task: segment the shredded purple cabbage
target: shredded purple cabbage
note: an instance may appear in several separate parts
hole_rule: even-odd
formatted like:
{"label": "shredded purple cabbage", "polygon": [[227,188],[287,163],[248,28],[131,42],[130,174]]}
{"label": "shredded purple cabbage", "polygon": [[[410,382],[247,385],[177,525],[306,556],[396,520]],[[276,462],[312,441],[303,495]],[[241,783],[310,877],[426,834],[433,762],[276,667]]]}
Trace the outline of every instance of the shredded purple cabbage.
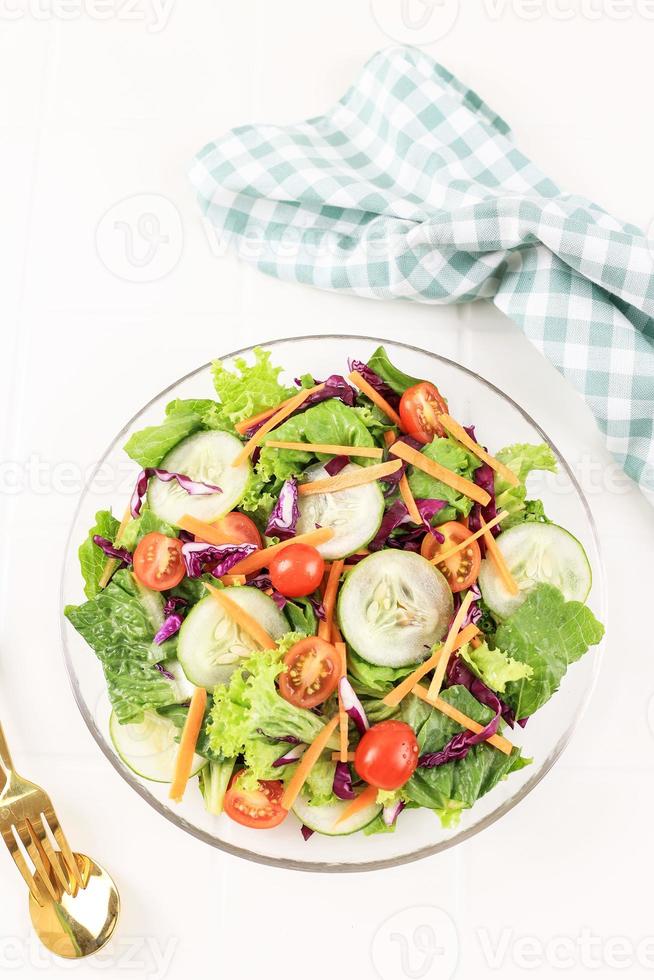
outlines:
{"label": "shredded purple cabbage", "polygon": [[254,587],[268,594],[273,600],[279,609],[283,610],[289,600],[273,587],[270,577],[264,573],[260,573],[253,577],[247,581],[248,586]]}
{"label": "shredded purple cabbage", "polygon": [[156,670],[166,678],[170,680],[175,680],[174,675],[165,668],[162,663],[156,663],[154,666]]}
{"label": "shredded purple cabbage", "polygon": [[[387,485],[386,496],[392,494],[399,483],[402,477],[405,473],[409,464],[404,460],[400,460],[402,465],[394,472],[385,477],[383,481]],[[403,442],[407,445],[419,451],[424,448],[422,444],[408,435],[402,435],[397,441]],[[390,454],[389,458],[395,460],[398,458]]]}
{"label": "shredded purple cabbage", "polygon": [[[444,501],[426,498],[417,498],[416,504],[423,520],[423,524],[417,527],[410,521],[407,508],[403,501],[399,499],[393,503],[384,516],[378,532],[368,547],[372,551],[377,551],[387,547],[394,547],[412,551],[419,551],[422,540],[427,532],[433,534],[440,543],[444,542],[444,537],[436,528],[432,528],[431,521],[435,515],[446,505]],[[391,538],[391,534],[405,524],[409,524],[410,528],[400,535]]]}
{"label": "shredded purple cabbage", "polygon": [[[488,493],[490,497],[489,503],[484,507],[477,503],[473,505],[469,515],[468,525],[470,530],[475,532],[481,529],[480,515],[487,524],[496,517],[497,513],[495,495],[494,472],[488,464],[482,463],[474,472],[473,482]],[[475,426],[464,426],[465,430],[470,437],[476,441]],[[501,525],[495,525],[490,531],[495,538],[501,533]],[[485,546],[483,538],[478,539],[482,557],[485,557]]]}
{"label": "shredded purple cabbage", "polygon": [[400,400],[400,396],[373,370],[366,364],[358,360],[353,359],[349,359],[348,363],[350,371],[356,371],[378,392],[394,409],[398,409]]}
{"label": "shredded purple cabbage", "polygon": [[191,578],[199,578],[204,572],[210,572],[214,577],[219,578],[224,575],[239,562],[258,549],[254,544],[246,543],[238,545],[226,544],[217,546],[199,542],[187,542],[182,545],[182,554],[187,574]]}
{"label": "shredded purple cabbage", "polygon": [[283,540],[296,535],[296,528],[299,515],[297,480],[293,477],[284,482],[280,491],[278,499],[271,513],[266,529],[266,536],[276,536]]}
{"label": "shredded purple cabbage", "polygon": [[306,841],[312,837],[315,832],[314,830],[310,828],[303,824],[300,829],[302,835],[304,840]]}
{"label": "shredded purple cabbage", "polygon": [[331,477],[336,476],[351,461],[347,455],[340,455],[331,458],[324,466],[325,472]]}
{"label": "shredded purple cabbage", "polygon": [[515,723],[515,717],[511,708],[504,702],[473,673],[459,656],[455,655],[450,660],[447,670],[447,678],[448,686],[462,685],[480,702],[502,717],[512,729]]}
{"label": "shredded purple cabbage", "polygon": [[284,736],[275,736],[275,737],[267,735],[263,729],[258,728],[257,733],[271,742],[276,743],[287,743],[293,745],[297,745],[302,744],[300,739],[292,735]]}
{"label": "shredded purple cabbage", "polygon": [[362,704],[346,676],[341,676],[339,683],[339,692],[343,708],[358,729],[360,735],[363,735],[370,727],[365,711]]}
{"label": "shredded purple cabbage", "polygon": [[354,799],[356,795],[353,789],[351,772],[348,763],[337,762],[334,775],[333,784],[333,792],[340,800],[349,800]]}
{"label": "shredded purple cabbage", "polygon": [[396,823],[397,818],[406,805],[404,801],[400,800],[394,803],[385,805],[382,811],[382,817],[385,825],[391,827]]}
{"label": "shredded purple cabbage", "polygon": [[133,518],[137,518],[140,512],[143,498],[147,490],[149,480],[154,477],[164,482],[176,480],[180,487],[191,495],[203,495],[217,493],[222,493],[221,487],[196,481],[183,474],[152,467],[148,467],[142,470],[138,476],[135,488],[130,501],[130,510]]}
{"label": "shredded purple cabbage", "polygon": [[319,601],[308,595],[307,599],[312,607],[313,610],[316,617],[322,621],[326,621],[326,613],[322,601]]}
{"label": "shredded purple cabbage", "polygon": [[179,632],[183,621],[183,616],[178,612],[171,612],[165,619],[162,625],[154,636],[153,642],[158,645],[162,644],[172,636]]}
{"label": "shredded purple cabbage", "polygon": [[297,743],[285,751],[283,755],[276,759],[272,764],[273,769],[296,763],[303,755],[306,749],[305,743]]}
{"label": "shredded purple cabbage", "polygon": [[94,535],[93,540],[94,544],[101,549],[106,556],[120,561],[123,565],[128,566],[132,564],[132,553],[126,549],[114,546],[111,541],[99,535]]}
{"label": "shredded purple cabbage", "polygon": [[[462,629],[466,626],[478,623],[482,617],[482,612],[478,605],[478,600],[481,599],[481,591],[475,582],[468,590],[473,594],[474,598],[469,607],[460,628]],[[453,595],[454,601],[454,615],[459,610],[462,601],[460,592]]]}
{"label": "shredded purple cabbage", "polygon": [[424,768],[433,768],[444,764],[448,762],[464,758],[473,746],[486,740],[497,732],[501,715],[499,709],[486,726],[477,734],[470,731],[466,731],[456,734],[439,752],[422,754],[419,759],[418,766]]}

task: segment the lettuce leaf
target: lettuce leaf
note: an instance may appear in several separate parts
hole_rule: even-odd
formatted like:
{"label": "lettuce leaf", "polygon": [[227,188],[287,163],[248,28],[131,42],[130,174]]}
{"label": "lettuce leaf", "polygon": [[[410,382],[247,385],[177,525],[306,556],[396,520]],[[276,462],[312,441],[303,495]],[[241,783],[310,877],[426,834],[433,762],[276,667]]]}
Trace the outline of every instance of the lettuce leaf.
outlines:
{"label": "lettuce leaf", "polygon": [[384,347],[380,345],[371,356],[367,363],[370,368],[399,395],[402,395],[406,389],[416,384],[421,380],[410,376],[394,366],[390,360]]}
{"label": "lettuce leaf", "polygon": [[124,447],[127,454],[143,468],[159,466],[165,457],[181,440],[206,427],[204,417],[213,410],[215,402],[203,399],[192,399],[182,400],[178,399],[166,405],[166,418],[160,425],[147,427],[133,434]]}
{"label": "lettuce leaf", "polygon": [[177,537],[177,530],[154,514],[145,504],[138,518],[130,521],[121,537],[121,546],[133,551],[142,538],[147,534],[153,532],[158,532],[170,537]]}
{"label": "lettuce leaf", "polygon": [[[436,525],[454,519],[461,515],[468,516],[474,502],[469,498],[417,468],[411,465],[408,469],[409,485],[414,497],[445,500],[449,506],[442,509],[436,516]],[[474,481],[474,472],[481,464],[480,460],[449,436],[435,439],[422,450],[423,455],[470,481]]]}
{"label": "lettuce leaf", "polygon": [[113,543],[119,527],[119,521],[107,510],[96,512],[95,524],[90,530],[87,538],[78,549],[78,553],[82,575],[84,579],[84,593],[88,599],[92,599],[101,592],[99,582],[104,570],[107,559],[105,554],[93,541],[94,535],[99,535],[109,540]]}
{"label": "lettuce leaf", "polygon": [[125,569],[117,571],[108,586],[92,599],[79,606],[66,606],[64,614],[95,652],[104,670],[110,700],[120,723],[142,721],[144,709],[156,709],[179,701],[176,685],[164,677],[155,667],[156,662],[167,659],[173,655],[174,647],[172,640],[158,646],[153,643],[154,634],[161,623],[157,621],[157,613],[162,616],[163,601],[159,595],[139,588],[132,574]]}
{"label": "lettuce leaf", "polygon": [[566,602],[561,592],[551,584],[539,584],[523,603],[498,629],[495,638],[497,645],[514,659],[530,666],[532,672],[528,677],[507,683],[504,698],[519,719],[530,716],[547,702],[556,691],[569,665],[580,659],[591,646],[600,643],[605,629],[596,619],[590,609],[583,604],[575,601]]}
{"label": "lettuce leaf", "polygon": [[502,530],[506,529],[525,520],[547,520],[541,501],[526,501],[526,479],[534,470],[557,472],[557,461],[550,447],[544,444],[516,444],[505,448],[496,453],[496,458],[507,466],[521,481],[519,487],[513,487],[499,474],[495,473],[495,493],[497,510],[507,510],[510,516],[502,522]]}
{"label": "lettuce leaf", "polygon": [[210,814],[217,816],[222,813],[224,799],[236,760],[232,759],[212,761],[199,772],[199,787],[205,802],[205,807]]}
{"label": "lettuce leaf", "polygon": [[236,358],[234,362],[236,371],[230,371],[218,360],[213,363],[212,370],[214,385],[221,404],[213,404],[211,409],[204,415],[205,424],[210,428],[233,430],[235,423],[242,421],[266,409],[277,405],[297,392],[297,388],[287,388],[278,379],[283,368],[271,365],[271,353],[260,348],[254,348],[254,363],[250,365],[242,358]]}
{"label": "lettuce leaf", "polygon": [[528,664],[513,659],[498,648],[491,649],[485,642],[474,648],[468,643],[460,650],[459,655],[469,667],[473,673],[483,681],[491,690],[504,694],[507,683],[531,678],[533,674],[533,668]]}
{"label": "lettuce leaf", "polygon": [[362,658],[353,649],[348,649],[348,676],[356,692],[361,696],[381,699],[395,686],[415,669],[415,664],[400,668],[385,667],[371,664]]}
{"label": "lettuce leaf", "polygon": [[[521,756],[517,747],[509,757],[486,743],[474,745],[464,758],[433,768],[418,768],[403,789],[404,797],[415,804],[433,809],[437,812],[443,826],[455,826],[462,810],[470,807],[511,772],[522,768],[531,761]],[[440,751],[453,736],[464,729],[438,710],[431,708],[411,695],[402,702],[403,717],[416,731],[421,754]],[[488,724],[493,715],[490,709],[482,705],[463,687],[457,685],[445,690],[440,697],[482,725]]]}

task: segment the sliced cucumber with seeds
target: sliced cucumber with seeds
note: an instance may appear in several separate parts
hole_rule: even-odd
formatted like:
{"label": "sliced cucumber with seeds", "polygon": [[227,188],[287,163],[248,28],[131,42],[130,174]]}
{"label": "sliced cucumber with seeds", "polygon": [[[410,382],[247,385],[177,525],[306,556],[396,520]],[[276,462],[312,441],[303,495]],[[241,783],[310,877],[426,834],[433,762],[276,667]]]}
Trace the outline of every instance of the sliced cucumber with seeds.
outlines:
{"label": "sliced cucumber with seeds", "polygon": [[[299,498],[299,518],[297,525],[297,534],[309,532],[318,527],[331,528],[335,535],[328,541],[316,547],[325,560],[341,559],[355,553],[369,543],[378,531],[384,514],[384,498],[378,482],[374,482],[330,493],[307,495]],[[314,465],[304,472],[305,482],[312,482],[330,477],[322,465]],[[358,464],[350,463],[341,470],[342,475],[365,469]]]}
{"label": "sliced cucumber with seeds", "polygon": [[310,804],[306,796],[300,794],[293,806],[293,811],[305,826],[321,834],[329,836],[340,836],[352,834],[362,829],[374,820],[382,810],[382,806],[376,803],[371,804],[342,822],[337,824],[339,818],[345,808],[349,805],[349,801],[337,801],[324,805],[315,806]]}
{"label": "sliced cucumber with seeds", "polygon": [[421,662],[428,656],[433,645],[444,637],[453,612],[453,597],[445,578],[435,566],[418,554],[388,549],[365,558],[349,572],[340,591],[338,614],[340,627],[347,641],[362,658],[375,665],[397,667]]}
{"label": "sliced cucumber with seeds", "polygon": [[[258,648],[250,636],[242,630],[214,598],[209,595],[196,604],[186,618],[179,632],[177,652],[178,658],[186,677],[194,684],[211,690],[218,684],[225,683],[239,664]],[[289,630],[288,622],[270,597],[256,588],[244,587],[231,587],[224,590],[224,595],[236,603],[259,623],[273,639],[277,640]]]}
{"label": "sliced cucumber with seeds", "polygon": [[479,577],[479,583],[484,600],[494,614],[502,619],[507,618],[523,603],[529,593],[540,583],[546,583],[556,586],[567,600],[585,601],[590,591],[592,583],[591,569],[585,550],[579,541],[566,530],[555,524],[525,522],[507,530],[497,537],[496,542],[519,589],[519,594],[514,596],[506,588],[494,564],[487,558],[482,562]]}
{"label": "sliced cucumber with seeds", "polygon": [[187,514],[206,522],[214,521],[231,511],[241,499],[245,491],[252,468],[248,461],[236,466],[231,465],[242,449],[244,445],[230,433],[216,430],[196,433],[180,442],[162,461],[161,468],[172,472],[181,473],[196,481],[221,487],[221,493],[189,494],[174,480],[165,483],[155,477],[150,480],[147,499],[149,507],[159,518],[176,526],[182,517]]}
{"label": "sliced cucumber with seeds", "polygon": [[[153,711],[146,711],[142,723],[120,725],[113,711],[110,720],[110,734],[117,752],[124,763],[135,773],[143,778],[156,782],[169,783],[173,779],[179,746],[177,739],[180,733],[178,728],[171,719],[162,716]],[[193,759],[191,775],[195,775],[206,763],[205,759],[195,753]]]}

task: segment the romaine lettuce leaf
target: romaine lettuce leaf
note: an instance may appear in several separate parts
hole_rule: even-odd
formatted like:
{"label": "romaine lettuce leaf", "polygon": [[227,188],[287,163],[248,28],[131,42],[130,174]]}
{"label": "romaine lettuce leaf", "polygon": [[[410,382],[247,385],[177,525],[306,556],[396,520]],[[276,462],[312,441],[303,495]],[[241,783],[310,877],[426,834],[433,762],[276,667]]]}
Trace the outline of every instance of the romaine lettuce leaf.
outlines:
{"label": "romaine lettuce leaf", "polygon": [[468,643],[460,650],[459,655],[469,667],[471,671],[485,683],[491,690],[504,694],[507,683],[531,678],[533,674],[533,668],[528,664],[513,659],[498,648],[491,649],[485,642],[474,648]]}
{"label": "romaine lettuce leaf", "polygon": [[211,400],[199,399],[177,400],[167,404],[165,419],[160,425],[147,427],[133,434],[124,447],[127,454],[144,468],[159,466],[165,457],[181,440],[206,427],[204,420],[205,415],[210,412],[215,405]]}
{"label": "romaine lettuce leaf", "polygon": [[119,521],[107,510],[96,512],[95,524],[90,530],[87,538],[79,548],[78,553],[82,575],[84,579],[84,592],[88,599],[92,599],[101,591],[99,583],[107,561],[106,555],[93,541],[94,535],[100,535],[113,543],[119,526]]}
{"label": "romaine lettuce leaf", "polygon": [[132,574],[125,569],[117,571],[108,586],[92,599],[79,606],[66,606],[64,614],[95,652],[102,664],[107,682],[109,697],[120,723],[142,721],[144,709],[155,709],[178,701],[176,686],[156,669],[155,663],[173,656],[172,640],[158,646],[152,643],[157,627],[155,602],[160,599],[159,612],[162,618],[163,599],[156,594],[139,588]]}
{"label": "romaine lettuce leaf", "polygon": [[362,658],[353,650],[348,648],[348,675],[355,690],[360,696],[375,698],[382,698],[395,686],[415,669],[415,664],[399,668],[386,667],[372,664]]}
{"label": "romaine lettuce leaf", "polygon": [[530,716],[547,702],[557,689],[569,665],[580,659],[591,646],[600,643],[605,629],[596,619],[590,609],[583,604],[575,601],[566,602],[561,592],[550,584],[540,584],[528,596],[524,603],[497,630],[495,643],[513,659],[529,665],[533,671],[529,677],[508,683],[503,698],[519,719]]}
{"label": "romaine lettuce leaf", "polygon": [[414,378],[403,372],[392,364],[384,347],[380,345],[371,356],[367,362],[369,367],[399,395],[402,395],[406,389],[418,383],[420,379]]}
{"label": "romaine lettuce leaf", "polygon": [[297,392],[297,388],[288,388],[280,383],[279,378],[282,368],[271,365],[271,353],[255,347],[253,364],[249,366],[243,358],[236,358],[234,362],[236,371],[230,371],[218,360],[214,362],[212,370],[214,385],[221,404],[214,404],[204,417],[205,423],[208,428],[233,430],[235,423],[245,420],[270,407],[274,407]]}
{"label": "romaine lettuce leaf", "polygon": [[497,510],[507,510],[510,516],[502,521],[502,530],[506,529],[525,520],[547,520],[544,513],[542,501],[526,501],[526,480],[530,473],[536,470],[557,472],[557,461],[550,447],[544,444],[516,444],[505,448],[496,453],[496,458],[507,466],[521,481],[518,487],[511,486],[499,473],[495,474],[495,493]]}
{"label": "romaine lettuce leaf", "polygon": [[145,504],[138,518],[130,521],[127,525],[121,537],[120,545],[133,552],[140,540],[147,534],[153,532],[158,532],[170,537],[177,537],[177,530],[155,515]]}
{"label": "romaine lettuce leaf", "polygon": [[[409,485],[414,497],[445,500],[449,505],[436,514],[436,525],[454,519],[460,515],[468,516],[474,502],[469,498],[417,468],[411,465],[408,469]],[[449,436],[442,438],[436,438],[422,449],[423,455],[470,481],[474,481],[474,472],[481,464],[480,460]]]}

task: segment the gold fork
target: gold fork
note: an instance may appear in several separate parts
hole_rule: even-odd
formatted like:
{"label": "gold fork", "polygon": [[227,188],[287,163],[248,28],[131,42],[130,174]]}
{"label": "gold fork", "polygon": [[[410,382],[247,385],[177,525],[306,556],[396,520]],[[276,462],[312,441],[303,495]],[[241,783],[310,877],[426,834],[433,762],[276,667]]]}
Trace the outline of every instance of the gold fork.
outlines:
{"label": "gold fork", "polygon": [[[73,895],[87,884],[64,834],[49,797],[42,788],[18,775],[14,768],[4,734],[0,723],[0,831],[6,845],[34,900],[43,907],[50,901],[58,902],[64,893]],[[33,871],[26,858],[33,864]]]}

